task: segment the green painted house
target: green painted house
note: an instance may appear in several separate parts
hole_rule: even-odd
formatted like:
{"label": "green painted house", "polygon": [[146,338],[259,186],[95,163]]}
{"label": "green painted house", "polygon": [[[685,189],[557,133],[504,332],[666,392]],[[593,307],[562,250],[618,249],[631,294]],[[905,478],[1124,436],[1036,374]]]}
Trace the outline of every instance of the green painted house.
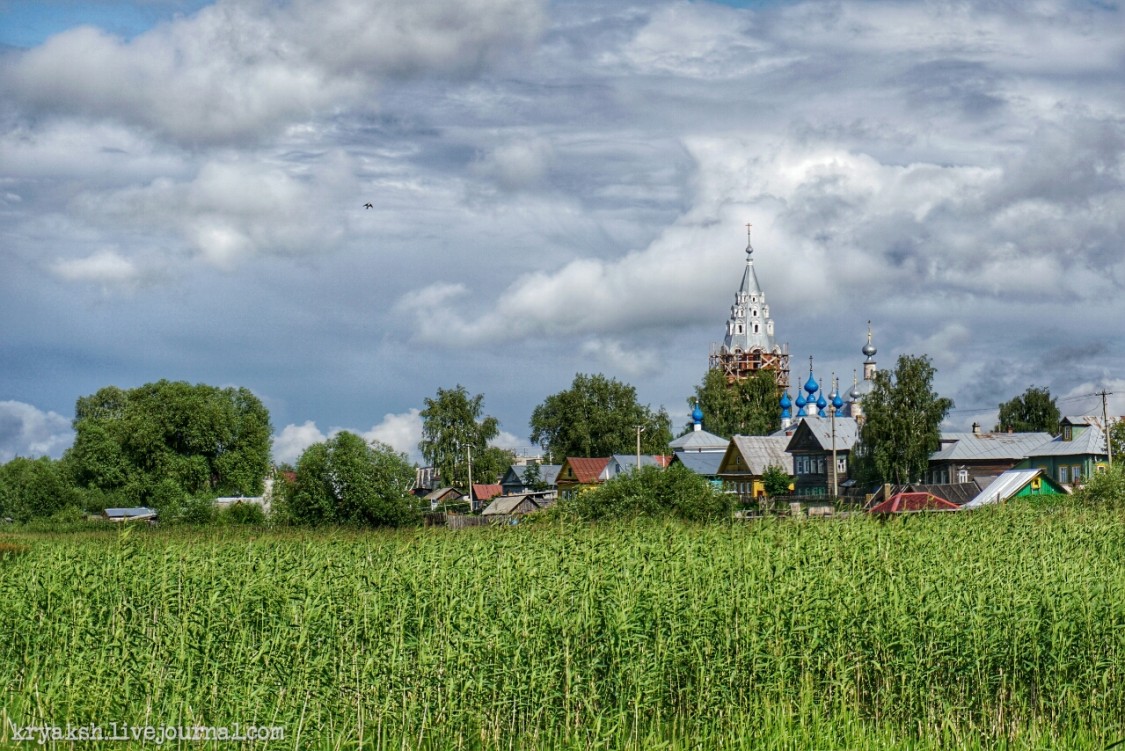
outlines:
{"label": "green painted house", "polygon": [[1096,472],[1104,472],[1108,464],[1104,427],[1100,418],[1089,416],[1068,416],[1061,419],[1059,436],[1028,452],[1027,457],[1016,466],[1025,469],[1043,469],[1044,473],[1061,485],[1068,487],[1081,484]]}

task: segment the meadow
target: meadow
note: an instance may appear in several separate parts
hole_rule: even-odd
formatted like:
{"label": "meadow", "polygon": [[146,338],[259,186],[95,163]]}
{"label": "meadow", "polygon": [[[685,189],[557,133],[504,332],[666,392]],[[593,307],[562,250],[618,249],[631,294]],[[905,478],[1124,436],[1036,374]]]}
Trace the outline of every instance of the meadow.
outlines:
{"label": "meadow", "polygon": [[1070,508],[1036,509],[1013,506],[974,513],[921,516],[884,522],[864,518],[698,525],[668,522],[405,531],[179,529],[0,535],[0,745],[23,748],[11,729],[32,725],[283,726],[284,739],[265,742],[180,744],[190,748],[411,749],[720,749],[1102,749],[1125,737],[1125,515]]}

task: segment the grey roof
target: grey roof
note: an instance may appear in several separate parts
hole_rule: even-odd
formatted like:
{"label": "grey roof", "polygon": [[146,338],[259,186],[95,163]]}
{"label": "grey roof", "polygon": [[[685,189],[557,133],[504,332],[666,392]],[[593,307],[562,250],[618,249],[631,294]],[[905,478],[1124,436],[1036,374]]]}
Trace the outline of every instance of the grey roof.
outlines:
{"label": "grey roof", "polygon": [[112,519],[140,518],[156,516],[158,512],[154,509],[145,507],[133,507],[129,508],[108,508],[104,510],[105,516]]}
{"label": "grey roof", "polygon": [[794,475],[794,466],[793,457],[785,450],[791,438],[785,436],[747,436],[737,435],[732,438],[733,450],[737,450],[743,458],[748,468],[748,472],[755,475],[762,475],[770,465],[781,467],[788,475]]}
{"label": "grey roof", "polygon": [[728,439],[713,434],[701,429],[694,430],[672,441],[668,445],[674,452],[689,451],[708,451],[721,453],[725,451],[730,442]]}
{"label": "grey roof", "polygon": [[1028,454],[1028,457],[1084,455],[1107,456],[1105,436],[1101,429],[1091,426],[1074,436],[1072,440],[1066,441],[1060,436],[1043,443]]}
{"label": "grey roof", "polygon": [[520,495],[500,496],[496,498],[482,511],[482,515],[506,515],[510,514],[524,501],[530,499],[533,504],[539,505],[531,494],[518,494]]}
{"label": "grey roof", "polygon": [[[602,480],[612,477],[621,472],[629,470],[637,467],[637,458],[636,454],[618,454],[610,457],[606,467],[599,476]],[[650,466],[661,467],[666,466],[655,457],[651,455],[642,454],[640,457],[640,467],[645,467]]]}
{"label": "grey roof", "polygon": [[[562,465],[556,464],[539,464],[540,480],[548,486],[554,486],[560,469]],[[510,471],[516,475],[520,481],[526,483],[526,473],[530,465],[510,465]]]}
{"label": "grey roof", "polygon": [[1038,432],[1032,433],[999,433],[943,432],[941,438],[942,446],[930,456],[930,461],[1021,460],[1032,454],[1033,450],[1051,440],[1050,434]]}
{"label": "grey roof", "polygon": [[710,477],[717,476],[725,453],[709,452],[682,452],[674,455],[673,462],[678,462],[695,473]]}
{"label": "grey roof", "polygon": [[1042,473],[1043,469],[1012,469],[1003,473],[971,500],[963,505],[963,509],[969,510],[996,503],[1006,501],[1018,492],[1033,479]]}
{"label": "grey roof", "polygon": [[[829,417],[810,416],[800,418],[800,422],[804,423],[815,439],[825,451],[831,450],[833,443],[833,429],[835,433],[835,447],[837,451],[850,451],[858,437],[858,425],[856,419],[852,417],[836,417],[833,424],[833,419]],[[801,426],[797,424],[794,435]]]}

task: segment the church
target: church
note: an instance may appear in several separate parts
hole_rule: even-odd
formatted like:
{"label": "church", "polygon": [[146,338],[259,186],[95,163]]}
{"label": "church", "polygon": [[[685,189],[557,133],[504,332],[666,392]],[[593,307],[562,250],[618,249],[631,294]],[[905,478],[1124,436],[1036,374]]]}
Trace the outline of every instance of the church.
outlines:
{"label": "church", "polygon": [[[721,370],[730,384],[764,371],[771,372],[778,387],[781,429],[768,439],[785,443],[784,451],[791,456],[795,495],[838,495],[848,480],[849,457],[862,423],[862,399],[872,388],[877,366],[870,322],[866,342],[861,351],[864,356],[862,383],[854,371],[852,388],[845,396],[840,393],[838,380],[833,374],[828,393],[814,375],[813,359],[810,355],[808,379],[797,386],[795,399],[790,397],[790,353],[788,345],[777,342],[774,322],[754,266],[754,251],[747,226],[746,264],[721,344],[711,344],[709,367]],[[724,461],[719,474],[735,473],[740,467],[743,475],[750,463],[728,451],[730,462]],[[730,476],[729,481],[745,486],[745,478]]]}

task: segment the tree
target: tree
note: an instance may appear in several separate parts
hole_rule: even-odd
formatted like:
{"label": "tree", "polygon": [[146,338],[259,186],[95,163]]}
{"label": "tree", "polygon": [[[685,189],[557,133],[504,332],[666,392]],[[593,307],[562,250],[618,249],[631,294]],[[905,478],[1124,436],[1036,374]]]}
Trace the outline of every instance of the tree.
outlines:
{"label": "tree", "polygon": [[876,374],[871,392],[862,401],[864,417],[855,454],[857,473],[862,480],[899,484],[918,480],[927,469],[929,456],[940,446],[940,425],[954,404],[950,399],[938,396],[932,389],[932,380],[936,371],[926,356],[901,355],[894,371],[881,371]]}
{"label": "tree", "polygon": [[465,387],[458,385],[453,389],[439,388],[435,397],[424,399],[425,409],[420,413],[423,420],[422,435],[419,448],[426,461],[437,469],[444,484],[468,490],[468,461],[470,450],[473,469],[473,480],[479,482],[496,482],[513,462],[513,455],[510,451],[489,446],[488,442],[499,435],[499,421],[493,416],[483,416],[483,393],[470,397]]}
{"label": "tree", "polygon": [[585,520],[668,516],[694,521],[729,518],[732,510],[732,496],[715,489],[707,479],[682,465],[676,464],[665,469],[652,466],[642,467],[639,471],[620,474],[598,487],[561,502],[564,509]]}
{"label": "tree", "polygon": [[548,396],[544,402],[535,408],[530,421],[532,443],[542,447],[551,463],[561,463],[567,456],[594,457],[635,452],[638,425],[641,429],[641,452],[649,454],[664,453],[671,438],[671,421],[663,408],[656,412],[638,403],[634,387],[600,375],[577,374],[570,389]]}
{"label": "tree", "polygon": [[704,426],[709,432],[725,437],[736,435],[766,435],[780,428],[779,390],[773,373],[767,370],[761,370],[749,377],[728,384],[725,374],[721,370],[712,368],[707,371],[701,383],[695,387],[695,397],[688,400],[690,406],[697,402],[704,416]]}
{"label": "tree", "polygon": [[1060,420],[1060,413],[1055,398],[1051,397],[1049,389],[1031,386],[1021,395],[999,406],[999,419],[995,431],[1033,432],[1056,433]]}
{"label": "tree", "polygon": [[1111,418],[1110,438],[1113,461],[1115,466],[1125,461],[1125,419],[1115,419]]}
{"label": "tree", "polygon": [[762,474],[762,484],[767,495],[771,497],[788,494],[790,492],[791,478],[782,468],[775,465],[769,465]]}
{"label": "tree", "polygon": [[77,496],[67,481],[58,462],[46,457],[34,459],[18,457],[0,466],[0,519],[7,518],[22,522],[49,516],[65,508],[77,505]]}
{"label": "tree", "polygon": [[260,495],[270,460],[271,429],[268,411],[257,397],[245,388],[222,388],[161,380],[127,391],[111,386],[77,400],[74,424],[76,435],[74,444],[63,459],[74,484],[85,491],[94,491],[112,502],[128,505],[169,503],[187,497],[225,494]]}
{"label": "tree", "polygon": [[367,443],[358,435],[344,431],[323,442],[314,444],[306,449],[297,461],[294,484],[284,486],[277,501],[281,517],[293,522],[316,525],[323,524],[355,524],[369,526],[398,526],[410,523],[418,519],[413,497],[409,492],[414,479],[414,469],[405,456],[378,442]]}

